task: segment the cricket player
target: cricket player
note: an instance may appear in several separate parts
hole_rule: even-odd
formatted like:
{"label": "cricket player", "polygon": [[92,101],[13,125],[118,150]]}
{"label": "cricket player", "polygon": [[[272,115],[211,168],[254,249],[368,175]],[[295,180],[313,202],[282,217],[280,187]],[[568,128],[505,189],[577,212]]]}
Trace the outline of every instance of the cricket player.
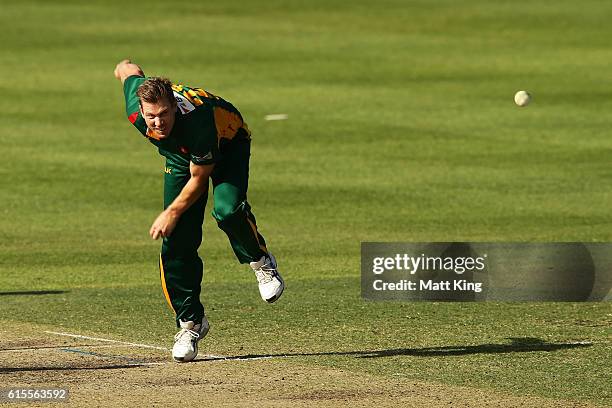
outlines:
{"label": "cricket player", "polygon": [[114,74],[123,84],[128,119],[148,141],[157,147],[160,154],[165,157],[164,184],[164,209],[154,221],[149,232],[152,239],[163,239],[159,263],[162,290],[169,305],[176,315],[176,323],[180,331],[176,334],[172,355],[177,362],[192,361],[197,355],[199,341],[208,333],[209,325],[199,298],[204,264],[197,253],[202,239],[202,226],[210,178],[213,186],[214,206],[212,214],[221,230],[227,234],[232,248],[240,263],[249,263],[257,278],[261,297],[271,304],[282,295],[285,284],[278,271],[275,257],[267,250],[265,240],[259,232],[247,198],[248,176],[251,134],[239,111],[229,102],[202,89],[172,83],[166,78],[146,77],[140,67],[127,59],[117,63]]}

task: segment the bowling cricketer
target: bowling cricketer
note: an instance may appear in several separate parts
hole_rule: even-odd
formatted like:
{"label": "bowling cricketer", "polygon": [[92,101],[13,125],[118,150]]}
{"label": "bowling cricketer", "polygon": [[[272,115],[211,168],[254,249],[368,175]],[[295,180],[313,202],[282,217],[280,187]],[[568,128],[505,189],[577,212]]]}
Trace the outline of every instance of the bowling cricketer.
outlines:
{"label": "bowling cricketer", "polygon": [[199,341],[208,333],[209,325],[199,298],[203,273],[203,263],[197,252],[202,240],[202,226],[210,178],[213,187],[214,207],[212,213],[220,229],[224,231],[239,262],[249,264],[255,273],[262,299],[271,303],[280,297],[284,289],[284,281],[278,272],[275,258],[267,249],[265,241],[258,229],[247,196],[251,134],[239,111],[229,102],[202,89],[171,83],[168,79],[157,77],[146,77],[140,67],[129,60],[123,60],[117,64],[113,75],[123,84],[127,117],[136,128],[165,158],[164,183],[164,209],[154,221],[149,232],[153,239],[163,238],[159,263],[162,290],[169,305],[175,314],[178,329],[172,353],[174,360],[181,362],[192,361],[197,355]]}

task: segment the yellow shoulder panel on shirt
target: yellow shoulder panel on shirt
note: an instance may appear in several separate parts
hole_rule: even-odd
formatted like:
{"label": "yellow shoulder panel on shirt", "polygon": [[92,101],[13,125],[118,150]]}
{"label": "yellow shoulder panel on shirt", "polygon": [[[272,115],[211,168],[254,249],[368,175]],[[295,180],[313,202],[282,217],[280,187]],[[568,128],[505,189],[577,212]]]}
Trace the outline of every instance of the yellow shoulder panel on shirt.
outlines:
{"label": "yellow shoulder panel on shirt", "polygon": [[217,131],[218,142],[220,142],[220,138],[223,138],[231,140],[236,134],[239,129],[243,126],[243,122],[239,115],[233,112],[227,110],[220,107],[214,107],[214,118]]}
{"label": "yellow shoulder panel on shirt", "polygon": [[195,106],[199,106],[203,104],[203,102],[196,92],[194,90],[186,88],[180,84],[173,84],[172,87],[173,91],[177,92],[178,94],[182,96]]}
{"label": "yellow shoulder panel on shirt", "polygon": [[205,98],[209,98],[210,96],[206,91],[200,88],[194,88],[193,90],[195,91],[197,95],[205,97]]}

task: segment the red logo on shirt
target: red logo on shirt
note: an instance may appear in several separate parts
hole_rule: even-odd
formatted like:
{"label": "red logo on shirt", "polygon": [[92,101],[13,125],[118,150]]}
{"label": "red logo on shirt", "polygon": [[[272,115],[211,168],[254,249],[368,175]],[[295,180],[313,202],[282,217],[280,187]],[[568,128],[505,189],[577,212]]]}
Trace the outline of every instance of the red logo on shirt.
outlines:
{"label": "red logo on shirt", "polygon": [[134,124],[138,116],[139,112],[138,111],[133,113],[128,116],[128,120],[133,124]]}

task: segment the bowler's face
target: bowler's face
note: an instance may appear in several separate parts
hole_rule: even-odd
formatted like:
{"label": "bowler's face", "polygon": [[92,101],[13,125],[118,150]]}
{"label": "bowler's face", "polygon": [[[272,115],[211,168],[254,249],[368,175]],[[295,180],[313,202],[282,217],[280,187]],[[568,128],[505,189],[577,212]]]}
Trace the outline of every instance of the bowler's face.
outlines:
{"label": "bowler's face", "polygon": [[174,124],[176,108],[176,103],[171,103],[168,101],[162,100],[156,103],[149,103],[141,100],[141,114],[145,120],[147,127],[160,139],[167,138],[170,134]]}

